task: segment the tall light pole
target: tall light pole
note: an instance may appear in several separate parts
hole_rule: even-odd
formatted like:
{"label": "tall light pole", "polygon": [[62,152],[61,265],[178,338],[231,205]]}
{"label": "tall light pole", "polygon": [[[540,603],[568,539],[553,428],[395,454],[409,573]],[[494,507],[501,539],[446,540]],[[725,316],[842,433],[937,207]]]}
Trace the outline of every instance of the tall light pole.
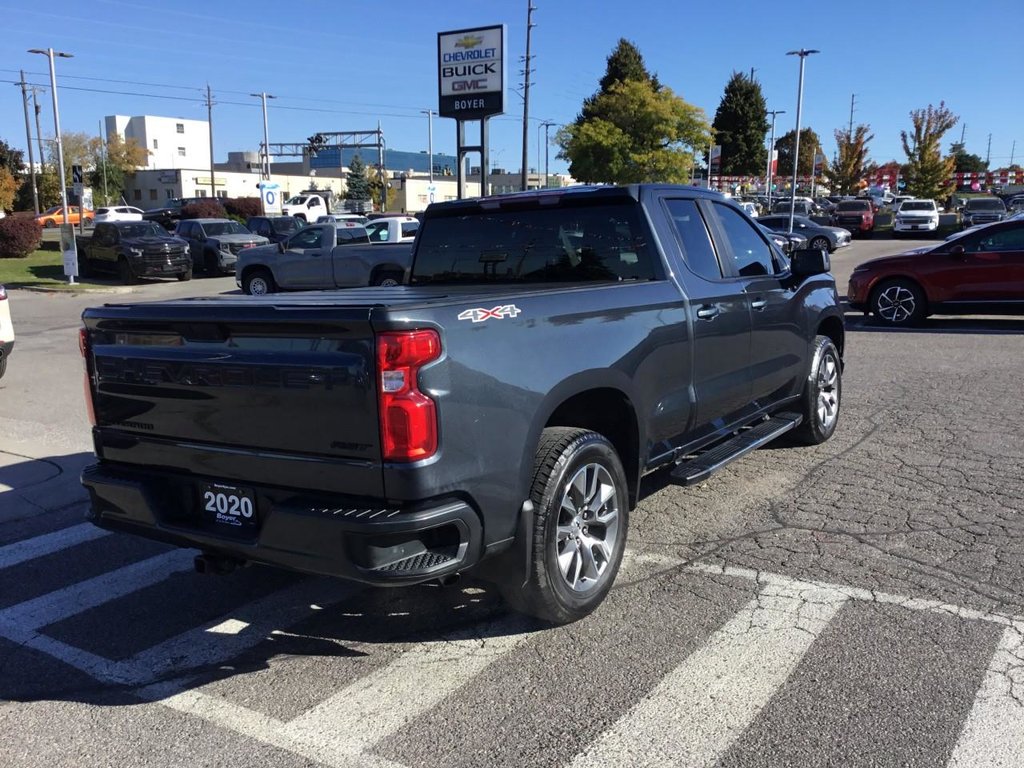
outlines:
{"label": "tall light pole", "polygon": [[[54,62],[54,57],[67,58],[72,58],[74,55],[64,52],[56,52],[51,48],[44,49],[31,49],[27,52],[48,56],[54,116],[55,139],[61,198],[63,223],[68,224],[68,211],[62,142],[59,118],[58,98]],[[80,205],[80,217],[85,216]],[[69,280],[72,284],[74,280],[72,275]]]}
{"label": "tall light pole", "polygon": [[[264,92],[259,93],[251,93],[250,96],[261,99],[262,105],[264,137],[264,142],[263,163],[261,167],[261,174],[263,182],[269,182],[270,178],[269,145],[269,137],[267,113],[267,99],[273,99],[277,97]],[[261,209],[264,215],[266,214],[265,201],[265,196],[261,193]]]}
{"label": "tall light pole", "polygon": [[798,96],[796,119],[796,128],[794,141],[793,164],[793,176],[788,230],[791,234],[793,230],[795,211],[795,202],[797,187],[797,179],[799,152],[800,129],[802,105],[805,60],[807,56],[821,52],[814,49],[800,49],[796,51],[790,51],[785,55],[796,55],[800,57]]}
{"label": "tall light pole", "polygon": [[785,113],[785,110],[774,110],[765,112],[772,116],[770,140],[766,176],[766,184],[768,207],[768,213],[771,213],[773,176],[773,161],[775,141],[775,125],[777,115]]}
{"label": "tall light pole", "polygon": [[429,182],[432,186],[434,182],[434,173],[432,139],[432,118],[437,112],[431,109],[426,109],[419,112],[428,116],[428,142],[429,164]]}
{"label": "tall light pole", "polygon": [[545,121],[539,126],[544,128],[545,136],[545,152],[544,175],[544,189],[548,187],[549,179],[548,181],[549,157],[549,148],[550,144],[549,137],[549,128],[558,124],[551,121]]}

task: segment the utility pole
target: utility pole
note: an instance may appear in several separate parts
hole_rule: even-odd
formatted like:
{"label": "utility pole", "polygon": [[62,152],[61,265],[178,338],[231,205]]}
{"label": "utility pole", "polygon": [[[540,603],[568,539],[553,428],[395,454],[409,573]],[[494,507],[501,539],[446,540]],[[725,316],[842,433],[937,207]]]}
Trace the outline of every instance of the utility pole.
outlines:
{"label": "utility pole", "polygon": [[750,81],[754,83],[754,75],[756,71],[755,67],[751,67],[750,74]]}
{"label": "utility pole", "polygon": [[965,122],[962,126],[962,129],[960,142],[961,146],[964,146],[966,129],[967,125]]}
{"label": "utility pole", "polygon": [[1015,140],[1013,140],[1011,149],[1010,160],[1009,164],[1011,167],[1014,163],[1015,149],[1015,144],[1016,144]]}
{"label": "utility pole", "polygon": [[34,162],[32,142],[28,109],[28,98],[26,84],[23,70],[21,70],[21,79],[20,84],[22,93],[29,160],[30,173],[32,188],[34,211],[35,215],[39,215],[40,211],[36,171]]}
{"label": "utility pole", "polygon": [[104,201],[109,202],[107,188],[107,177],[106,168],[108,155],[107,150],[108,149],[104,129],[103,121],[98,121],[99,135],[101,142],[101,156],[102,168],[103,190]]}
{"label": "utility pole", "polygon": [[429,183],[434,184],[434,168],[433,159],[432,136],[432,119],[436,112],[430,108],[425,110],[420,110],[420,113],[428,115],[428,142],[429,164]]}
{"label": "utility pole", "polygon": [[990,133],[988,136],[987,150],[986,155],[986,168],[988,167],[990,162],[990,158],[992,134]]}
{"label": "utility pole", "polygon": [[[251,93],[250,96],[260,98],[262,103],[263,125],[264,132],[263,155],[263,161],[261,165],[261,179],[266,182],[270,180],[269,141],[269,137],[267,113],[267,99],[273,99],[277,97],[264,92],[259,93]],[[261,211],[265,216],[267,212],[264,204],[265,196],[261,194]]]}
{"label": "utility pole", "polygon": [[768,156],[768,160],[766,172],[766,181],[768,204],[768,213],[772,212],[771,211],[773,177],[773,161],[775,150],[775,124],[777,115],[785,114],[785,110],[775,110],[765,112],[772,116],[771,129],[771,134]]}
{"label": "utility pole", "polygon": [[208,127],[209,139],[210,161],[210,171],[211,175],[210,179],[211,193],[211,197],[216,199],[216,194],[214,160],[213,129],[212,124],[212,108],[213,104],[212,99],[211,89],[208,83],[206,91],[206,104],[208,112]]}
{"label": "utility pole", "polygon": [[852,141],[853,122],[854,118],[855,104],[856,94],[851,94],[851,99],[850,116],[848,134],[848,140]]}
{"label": "utility pole", "polygon": [[532,28],[535,26],[532,21],[532,14],[536,9],[531,0],[527,0],[528,10],[526,37],[526,47],[525,64],[523,72],[524,78],[524,99],[522,133],[522,154],[521,187],[522,191],[526,191],[528,187],[528,134],[530,78],[531,72],[531,44]]}
{"label": "utility pole", "polygon": [[38,102],[37,92],[40,90],[35,86],[31,87],[34,110],[36,127],[36,132],[41,168],[45,162],[45,158],[42,134],[40,124],[40,120],[41,108]]}

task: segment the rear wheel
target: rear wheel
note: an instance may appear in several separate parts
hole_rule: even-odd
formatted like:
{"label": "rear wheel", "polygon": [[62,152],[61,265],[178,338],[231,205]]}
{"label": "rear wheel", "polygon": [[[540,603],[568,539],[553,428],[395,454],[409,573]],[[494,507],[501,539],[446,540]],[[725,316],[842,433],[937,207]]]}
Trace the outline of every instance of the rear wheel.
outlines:
{"label": "rear wheel", "polygon": [[46,229],[54,228],[56,227],[56,223],[53,219],[50,219],[46,220],[44,225]]}
{"label": "rear wheel", "polygon": [[830,241],[825,236],[818,236],[811,240],[809,247],[814,250],[823,250],[827,252],[831,251]]}
{"label": "rear wheel", "polygon": [[831,437],[837,426],[841,401],[842,387],[842,366],[838,351],[831,339],[825,336],[817,336],[805,385],[802,401],[802,422],[794,432],[794,438],[807,445],[815,445],[823,443]]}
{"label": "rear wheel", "polygon": [[534,522],[531,559],[525,586],[516,583],[503,585],[502,590],[507,602],[517,610],[557,624],[575,621],[589,614],[604,600],[613,583],[621,562],[628,528],[629,502],[625,472],[613,445],[600,434],[582,429],[559,427],[544,429],[536,454],[530,499],[534,507]]}
{"label": "rear wheel", "polygon": [[904,278],[899,278],[882,282],[874,291],[870,302],[872,311],[881,322],[893,326],[912,326],[920,323],[927,314],[926,300],[922,290],[916,283]]}
{"label": "rear wheel", "polygon": [[4,376],[7,366],[7,358],[3,356],[0,356],[0,379]]}
{"label": "rear wheel", "polygon": [[401,285],[403,276],[401,273],[397,272],[382,271],[374,276],[371,285],[378,286],[392,287]]}
{"label": "rear wheel", "polygon": [[243,281],[243,292],[249,295],[266,295],[274,292],[276,287],[274,280],[270,272],[264,269],[259,269],[246,272]]}
{"label": "rear wheel", "polygon": [[118,272],[120,280],[123,284],[128,285],[135,284],[137,280],[131,266],[126,258],[123,257],[118,260]]}

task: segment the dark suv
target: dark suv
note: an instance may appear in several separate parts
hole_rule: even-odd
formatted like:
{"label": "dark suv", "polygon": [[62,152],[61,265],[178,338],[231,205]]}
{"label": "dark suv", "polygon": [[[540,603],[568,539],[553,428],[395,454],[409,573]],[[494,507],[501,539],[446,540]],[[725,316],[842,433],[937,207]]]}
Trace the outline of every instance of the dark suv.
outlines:
{"label": "dark suv", "polygon": [[973,226],[1001,221],[1006,217],[1006,207],[1001,199],[993,197],[968,198],[962,212],[961,221],[961,228],[965,229]]}
{"label": "dark suv", "polygon": [[143,212],[143,219],[147,221],[153,221],[168,230],[173,230],[176,224],[181,218],[181,209],[187,205],[199,202],[219,202],[216,198],[202,197],[184,197],[171,199],[166,206],[149,209]]}

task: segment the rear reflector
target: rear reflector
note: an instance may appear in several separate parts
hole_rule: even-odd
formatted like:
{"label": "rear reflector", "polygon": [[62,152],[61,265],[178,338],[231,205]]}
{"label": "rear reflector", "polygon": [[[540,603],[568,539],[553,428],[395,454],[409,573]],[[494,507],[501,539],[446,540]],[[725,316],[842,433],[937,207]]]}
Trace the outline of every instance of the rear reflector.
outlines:
{"label": "rear reflector", "polygon": [[381,333],[377,339],[382,457],[386,461],[415,461],[427,458],[437,452],[438,434],[436,409],[434,401],[418,389],[418,372],[421,367],[441,356],[441,345],[438,333],[432,329]]}

